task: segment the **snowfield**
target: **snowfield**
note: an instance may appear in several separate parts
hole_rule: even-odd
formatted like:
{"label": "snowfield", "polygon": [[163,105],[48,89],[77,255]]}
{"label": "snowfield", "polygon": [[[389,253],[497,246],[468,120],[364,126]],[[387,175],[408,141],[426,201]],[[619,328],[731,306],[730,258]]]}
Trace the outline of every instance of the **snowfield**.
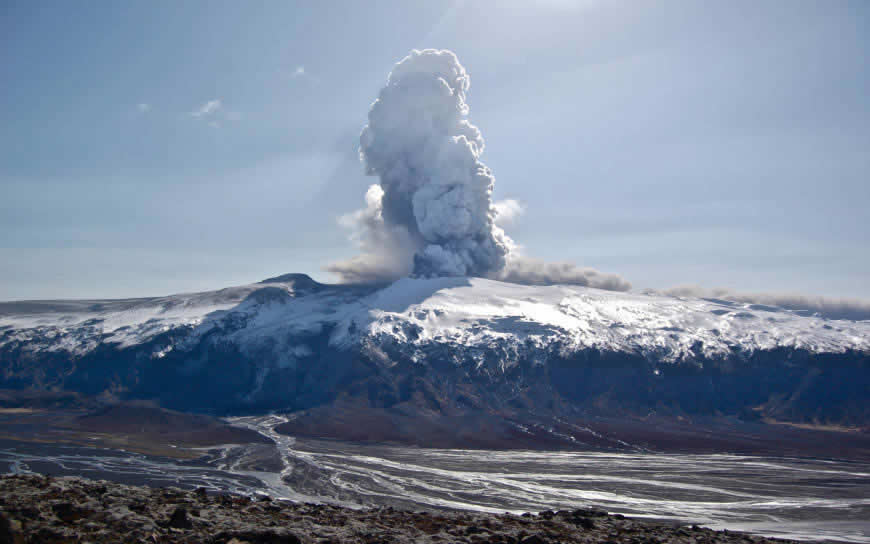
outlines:
{"label": "snowfield", "polygon": [[636,353],[669,361],[681,360],[696,354],[711,357],[728,354],[735,350],[765,350],[784,347],[820,352],[867,351],[870,346],[870,322],[835,321],[776,308],[717,300],[607,291],[592,288],[569,286],[525,286],[475,278],[443,278],[430,280],[403,279],[365,299],[367,311],[354,313],[350,318],[365,335],[378,338],[392,336],[408,344],[447,343],[469,346],[483,346],[506,339],[519,343],[529,342],[541,348],[556,342],[565,350],[593,349]]}
{"label": "snowfield", "polygon": [[161,343],[151,356],[158,358],[173,350],[185,350],[204,339],[236,343],[244,353],[270,353],[275,365],[285,368],[313,351],[307,339],[328,333],[329,346],[340,349],[364,345],[393,346],[422,360],[433,346],[448,347],[483,364],[488,358],[480,354],[490,352],[502,366],[531,351],[568,353],[586,349],[631,353],[664,363],[781,348],[800,349],[818,353],[870,352],[870,321],[833,320],[778,308],[712,299],[688,298],[651,294],[615,292],[575,286],[526,286],[477,278],[402,279],[382,289],[319,284],[302,275],[288,275],[261,283],[208,292],[155,298],[102,301],[52,301],[0,303],[0,349],[13,343],[28,351],[64,351],[78,357],[108,343],[123,348],[144,344],[166,332],[182,331]]}

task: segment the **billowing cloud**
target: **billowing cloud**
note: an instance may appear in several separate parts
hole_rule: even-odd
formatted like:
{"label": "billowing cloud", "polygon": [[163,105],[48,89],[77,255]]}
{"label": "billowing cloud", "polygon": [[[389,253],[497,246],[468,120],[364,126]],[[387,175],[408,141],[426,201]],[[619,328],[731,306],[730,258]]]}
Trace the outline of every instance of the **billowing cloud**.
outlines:
{"label": "billowing cloud", "polygon": [[446,276],[477,276],[534,284],[568,283],[626,290],[628,284],[619,278],[568,264],[539,262],[511,254],[517,246],[501,228],[522,213],[523,206],[515,199],[493,203],[494,175],[480,159],[485,148],[481,131],[468,120],[469,108],[465,100],[470,84],[469,76],[454,54],[446,50],[427,49],[422,51],[415,50],[396,65],[368,114],[368,122],[360,137],[360,156],[367,174],[378,177],[379,182],[368,190],[365,209],[342,218],[342,224],[353,232],[352,236],[363,252],[362,256],[327,267],[346,281],[389,281],[410,273],[419,277]]}
{"label": "billowing cloud", "polygon": [[383,220],[382,203],[384,192],[380,185],[376,184],[370,186],[366,194],[366,208],[341,217],[340,224],[352,232],[352,239],[363,253],[346,261],[337,262],[328,266],[327,270],[335,274],[345,283],[362,283],[366,284],[390,282],[410,274],[412,270],[413,256],[417,247],[414,241],[405,227],[401,225],[388,224]]}
{"label": "billowing cloud", "polygon": [[415,242],[413,273],[419,276],[443,276],[486,275],[503,267],[509,244],[500,230],[494,228],[494,211],[491,196],[495,178],[479,158],[485,146],[480,131],[466,119],[469,109],[464,100],[471,81],[453,52],[433,50],[415,51],[396,65],[368,114],[369,122],[360,136],[360,152],[367,174],[378,176],[383,190],[381,207],[384,223],[403,227]]}
{"label": "billowing cloud", "polygon": [[220,110],[222,106],[222,103],[220,99],[215,99],[206,102],[196,109],[192,111],[190,115],[196,118],[202,118],[210,116]]}
{"label": "billowing cloud", "polygon": [[832,298],[782,293],[740,293],[728,289],[718,288],[711,289],[691,285],[676,287],[664,290],[646,290],[650,292],[682,297],[691,297],[714,298],[747,304],[754,304],[777,307],[795,311],[816,314],[832,319],[865,320],[870,319],[870,302],[858,299],[838,298]]}
{"label": "billowing cloud", "polygon": [[320,83],[320,79],[303,65],[298,65],[290,74],[290,79],[294,81],[298,84],[315,85]]}
{"label": "billowing cloud", "polygon": [[498,201],[493,204],[495,215],[494,220],[497,225],[503,227],[514,222],[514,221],[525,213],[525,207],[520,201],[513,199],[506,199],[504,200]]}

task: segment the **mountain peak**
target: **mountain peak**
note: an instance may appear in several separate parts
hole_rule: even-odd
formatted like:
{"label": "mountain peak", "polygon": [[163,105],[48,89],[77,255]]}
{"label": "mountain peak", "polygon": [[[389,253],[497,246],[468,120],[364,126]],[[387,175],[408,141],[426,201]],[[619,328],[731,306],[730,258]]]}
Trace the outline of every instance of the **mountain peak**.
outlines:
{"label": "mountain peak", "polygon": [[287,273],[257,282],[261,284],[274,283],[293,283],[296,288],[313,288],[320,287],[323,285],[313,280],[309,275],[302,273]]}

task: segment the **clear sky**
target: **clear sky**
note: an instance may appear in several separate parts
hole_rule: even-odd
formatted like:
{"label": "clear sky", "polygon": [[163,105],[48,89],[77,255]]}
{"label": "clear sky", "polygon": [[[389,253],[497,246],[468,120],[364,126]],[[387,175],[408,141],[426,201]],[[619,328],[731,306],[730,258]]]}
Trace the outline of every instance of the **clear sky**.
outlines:
{"label": "clear sky", "polygon": [[358,160],[358,137],[368,110],[393,65],[415,47],[453,49],[471,75],[470,118],[481,130],[488,146],[482,158],[495,172],[495,198],[522,200],[527,212],[507,229],[531,257],[569,261],[622,275],[638,288],[693,284],[742,290],[870,298],[870,1],[610,1],[600,0],[369,2],[3,1],[0,14],[0,299],[142,296],[224,287],[288,272],[307,272],[320,281],[331,279],[322,267],[357,252],[336,218],[362,206],[368,184]]}

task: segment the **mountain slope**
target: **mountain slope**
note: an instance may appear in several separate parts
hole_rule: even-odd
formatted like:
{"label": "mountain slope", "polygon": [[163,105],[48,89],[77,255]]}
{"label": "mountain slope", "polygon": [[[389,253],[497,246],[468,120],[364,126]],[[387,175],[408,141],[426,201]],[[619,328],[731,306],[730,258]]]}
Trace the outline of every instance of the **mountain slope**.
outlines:
{"label": "mountain slope", "polygon": [[[314,415],[334,422],[340,413],[364,416],[372,427],[397,428],[427,421],[444,433],[461,427],[472,436],[483,428],[502,428],[507,438],[518,429],[584,414],[646,418],[650,413],[683,416],[733,415],[746,419],[768,418],[796,422],[866,426],[870,420],[867,395],[870,390],[870,322],[826,319],[776,308],[717,300],[615,292],[572,286],[525,286],[476,278],[403,279],[384,288],[318,284],[305,275],[289,274],[254,284],[210,292],[155,298],[108,301],[48,301],[0,303],[0,387],[63,390],[157,400],[171,408],[220,413],[278,410]],[[351,418],[343,431],[360,433]]]}

